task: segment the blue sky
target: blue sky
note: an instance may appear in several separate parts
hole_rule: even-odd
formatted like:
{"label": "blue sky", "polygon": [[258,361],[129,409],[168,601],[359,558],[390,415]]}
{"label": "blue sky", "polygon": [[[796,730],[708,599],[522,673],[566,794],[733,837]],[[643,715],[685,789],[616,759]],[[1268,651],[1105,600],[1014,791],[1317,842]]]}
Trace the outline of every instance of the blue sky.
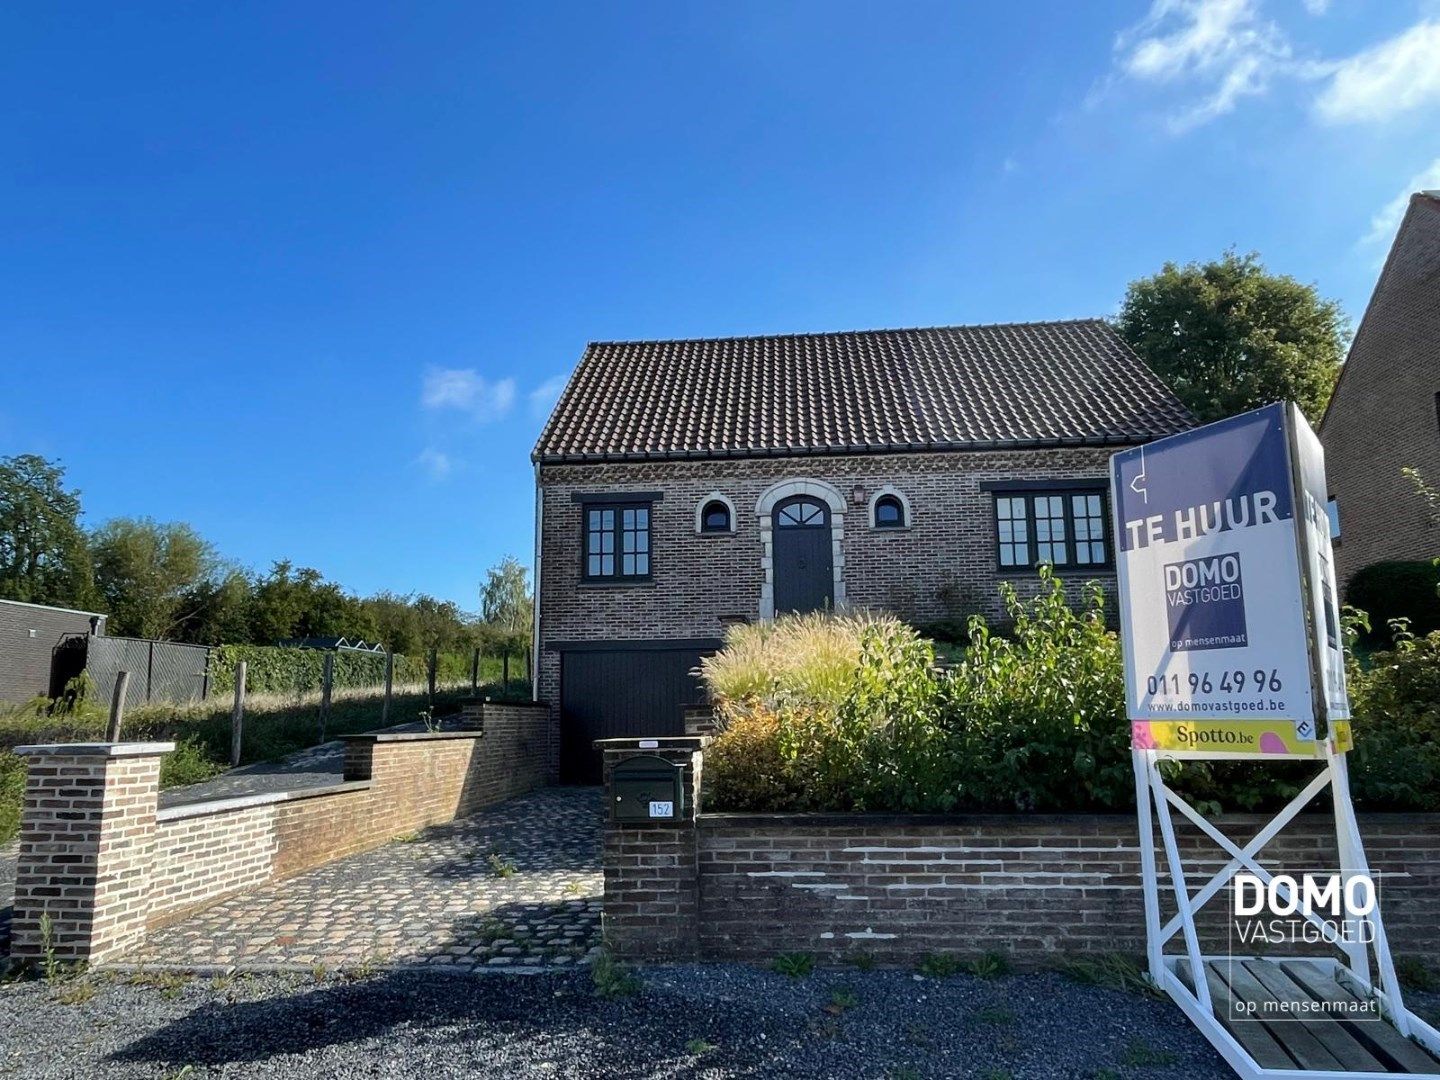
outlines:
{"label": "blue sky", "polygon": [[10,6],[0,19],[7,54],[0,75],[0,454],[35,452],[62,459],[83,495],[90,525],[120,514],[189,521],[228,556],[255,568],[285,556],[358,590],[430,591],[473,610],[482,571],[506,552],[530,559],[533,479],[528,455],[550,403],[588,339],[700,336],[1110,315],[1131,278],[1237,245],[1334,296],[1358,320],[1408,189],[1440,184],[1440,3],[1405,0],[1164,0],[1154,3],[900,4],[166,4]]}

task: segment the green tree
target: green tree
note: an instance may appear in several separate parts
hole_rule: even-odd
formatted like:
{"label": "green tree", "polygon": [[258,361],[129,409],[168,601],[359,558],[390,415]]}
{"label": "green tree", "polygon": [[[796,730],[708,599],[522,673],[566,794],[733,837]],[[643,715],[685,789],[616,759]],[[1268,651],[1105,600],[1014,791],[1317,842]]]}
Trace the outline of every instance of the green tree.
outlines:
{"label": "green tree", "polygon": [[249,576],[237,567],[231,567],[195,584],[185,591],[181,606],[183,614],[175,635],[178,640],[207,645],[250,643],[250,611],[254,586]]}
{"label": "green tree", "polygon": [[64,468],[39,456],[30,454],[0,459],[0,597],[31,603],[73,606],[94,602],[90,559],[84,534],[78,522],[81,509],[78,491],[64,489]]}
{"label": "green tree", "polygon": [[1349,337],[1348,324],[1337,302],[1322,299],[1315,288],[1285,275],[1269,274],[1255,253],[1240,255],[1230,249],[1218,260],[1181,266],[1167,262],[1158,274],[1131,282],[1116,323],[1117,331],[1169,386],[1200,422],[1209,422],[1278,400],[1295,400],[1312,423],[1318,423],[1334,385]]}
{"label": "green tree", "polygon": [[487,577],[481,588],[482,620],[490,626],[514,634],[527,633],[532,623],[533,601],[527,578],[527,570],[516,558],[506,555],[501,562],[487,571]]}
{"label": "green tree", "polygon": [[273,644],[278,641],[297,638],[343,636],[373,640],[379,635],[372,615],[358,599],[345,592],[338,583],[327,581],[319,571],[311,568],[296,568],[286,559],[273,564],[271,571],[257,582],[251,605],[251,638],[257,644]]}
{"label": "green tree", "polygon": [[212,577],[218,565],[213,548],[185,523],[160,523],[148,518],[116,518],[92,533],[90,544],[93,555],[96,586],[110,616],[107,627],[113,633],[163,639],[178,632],[190,614],[184,605],[192,590]]}

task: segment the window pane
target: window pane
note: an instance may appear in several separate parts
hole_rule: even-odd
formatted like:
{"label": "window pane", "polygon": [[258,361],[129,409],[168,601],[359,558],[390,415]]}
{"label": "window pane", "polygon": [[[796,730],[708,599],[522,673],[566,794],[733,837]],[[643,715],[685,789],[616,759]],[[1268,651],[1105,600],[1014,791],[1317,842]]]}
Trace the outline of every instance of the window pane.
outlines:
{"label": "window pane", "polygon": [[1105,546],[1103,542],[1094,542],[1090,544],[1091,556],[1092,563],[1102,564],[1106,561]]}
{"label": "window pane", "polygon": [[600,534],[597,532],[590,532],[588,535],[587,549],[589,553],[598,553],[600,549]]}
{"label": "window pane", "polygon": [[598,576],[600,572],[600,559],[598,555],[593,555],[588,556],[587,569],[588,576]]}
{"label": "window pane", "polygon": [[614,560],[613,555],[601,555],[601,568],[600,573],[606,576],[613,575],[614,571]]}
{"label": "window pane", "polygon": [[998,522],[1000,540],[1007,543],[1013,540],[1012,527],[1012,523],[1008,520],[1002,520]]}
{"label": "window pane", "polygon": [[633,532],[626,532],[622,534],[622,550],[627,553],[635,551],[635,542],[636,534]]}
{"label": "window pane", "polygon": [[648,532],[637,533],[636,550],[640,552],[648,552],[649,548],[649,539]]}
{"label": "window pane", "polygon": [[634,529],[635,513],[633,509],[626,509],[622,511],[622,528],[627,529]]}
{"label": "window pane", "polygon": [[622,575],[630,576],[635,573],[634,566],[634,556],[630,554],[626,554],[622,556]]}
{"label": "window pane", "polygon": [[636,574],[643,576],[649,574],[649,568],[648,555],[644,554],[640,554],[635,557],[636,561]]}
{"label": "window pane", "polygon": [[648,528],[649,520],[649,510],[645,508],[640,508],[635,511],[637,527],[644,529]]}
{"label": "window pane", "polygon": [[602,513],[602,527],[608,530],[613,530],[615,522],[615,514],[613,510],[604,510]]}

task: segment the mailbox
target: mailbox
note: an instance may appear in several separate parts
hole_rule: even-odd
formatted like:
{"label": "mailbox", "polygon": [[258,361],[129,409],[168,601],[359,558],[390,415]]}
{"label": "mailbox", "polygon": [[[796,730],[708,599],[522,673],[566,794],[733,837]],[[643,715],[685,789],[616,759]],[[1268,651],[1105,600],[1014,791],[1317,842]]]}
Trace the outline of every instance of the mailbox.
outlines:
{"label": "mailbox", "polygon": [[611,812],[613,820],[631,822],[675,822],[681,820],[685,811],[682,766],[655,756],[637,756],[620,761],[612,769],[610,786],[612,797]]}

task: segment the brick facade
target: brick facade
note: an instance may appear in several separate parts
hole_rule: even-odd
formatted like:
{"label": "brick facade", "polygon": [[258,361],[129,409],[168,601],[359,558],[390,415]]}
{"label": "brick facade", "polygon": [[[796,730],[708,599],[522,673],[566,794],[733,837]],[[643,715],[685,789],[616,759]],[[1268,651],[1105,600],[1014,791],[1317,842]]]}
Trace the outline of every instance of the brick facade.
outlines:
{"label": "brick facade", "polygon": [[97,962],[116,957],[142,942],[147,928],[172,921],[226,896],[373,848],[418,829],[463,817],[502,800],[556,782],[559,748],[548,706],[488,703],[469,707],[482,730],[439,733],[347,735],[344,782],[333,786],[227,799],[157,810],[160,756],[174,745],[127,744],[20,748],[30,759],[17,879],[11,956],[31,959],[41,954],[39,915],[47,910],[55,927],[56,956]]}
{"label": "brick facade", "polygon": [[[993,499],[985,482],[1096,479],[1104,487],[1110,449],[1074,448],[1061,450],[985,451],[541,466],[543,524],[539,581],[540,641],[537,696],[558,701],[560,660],[552,644],[567,641],[721,638],[728,622],[756,619],[767,613],[767,538],[757,506],[766,491],[786,481],[818,481],[840,495],[844,510],[831,514],[837,569],[836,595],[853,607],[887,611],[917,622],[962,617],[979,610],[999,616],[998,581],[1011,579],[1023,592],[1033,588],[1034,571],[1003,576],[997,569]],[[582,508],[575,494],[661,492],[651,516],[652,582],[590,586],[581,580]],[[901,494],[911,510],[907,529],[871,529],[868,508],[875,493],[887,485]],[[700,534],[696,524],[697,508],[714,492],[725,496],[735,508],[733,533]],[[1113,588],[1114,572],[1094,572],[1067,579],[1074,583],[1095,578]]]}
{"label": "brick facade", "polygon": [[1440,484],[1440,312],[1440,195],[1414,195],[1355,339],[1321,428],[1331,493],[1338,501],[1342,537],[1335,550],[1342,585],[1358,570],[1379,561],[1424,559],[1440,556],[1440,528],[1401,469],[1415,466],[1433,487]]}

